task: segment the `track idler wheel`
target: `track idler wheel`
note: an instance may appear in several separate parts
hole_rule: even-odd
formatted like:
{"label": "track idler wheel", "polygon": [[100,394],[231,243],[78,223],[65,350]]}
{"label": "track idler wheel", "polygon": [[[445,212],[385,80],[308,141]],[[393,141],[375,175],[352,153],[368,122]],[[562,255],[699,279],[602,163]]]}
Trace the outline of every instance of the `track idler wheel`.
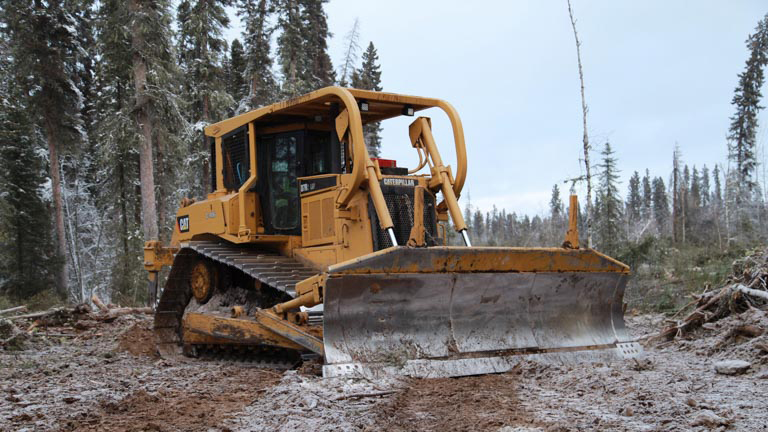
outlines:
{"label": "track idler wheel", "polygon": [[209,260],[200,259],[194,265],[190,274],[190,287],[195,298],[200,304],[204,304],[210,299],[218,284],[218,269],[215,263]]}

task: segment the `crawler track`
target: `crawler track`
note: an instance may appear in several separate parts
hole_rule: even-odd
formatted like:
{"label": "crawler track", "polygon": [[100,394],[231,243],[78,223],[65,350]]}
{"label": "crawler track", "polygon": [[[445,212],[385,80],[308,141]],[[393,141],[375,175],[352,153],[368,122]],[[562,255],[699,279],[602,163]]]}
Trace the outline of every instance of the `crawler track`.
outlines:
{"label": "crawler track", "polygon": [[[273,348],[231,345],[198,345],[184,349],[181,333],[181,324],[185,311],[202,307],[193,299],[189,285],[189,273],[195,262],[202,256],[214,261],[229,272],[233,280],[237,279],[238,288],[246,293],[251,304],[247,305],[246,310],[255,307],[269,307],[282,300],[295,297],[295,285],[318,272],[291,258],[277,254],[221,242],[205,241],[195,241],[182,244],[176,256],[155,313],[154,329],[158,352],[165,357],[179,356],[183,353],[206,358],[253,361],[265,367],[282,368],[289,368],[295,365],[300,357],[297,353]],[[262,288],[258,291],[269,292],[270,296],[260,296],[252,291],[245,291],[254,285],[253,281],[259,281]],[[310,318],[316,323],[322,320],[322,316],[314,315]],[[259,298],[254,300],[254,295]],[[268,291],[263,289],[269,287]]]}

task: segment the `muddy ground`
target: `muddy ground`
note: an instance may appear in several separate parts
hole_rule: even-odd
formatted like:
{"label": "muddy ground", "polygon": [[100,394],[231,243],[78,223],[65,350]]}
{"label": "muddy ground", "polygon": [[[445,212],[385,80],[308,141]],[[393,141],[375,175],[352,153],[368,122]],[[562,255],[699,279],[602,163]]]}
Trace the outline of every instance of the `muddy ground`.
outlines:
{"label": "muddy ground", "polygon": [[[646,353],[640,360],[597,365],[549,366],[526,361],[506,374],[444,379],[324,379],[303,370],[282,372],[257,368],[248,363],[161,359],[153,356],[149,317],[132,315],[80,331],[51,328],[44,330],[54,336],[38,337],[29,349],[16,352],[0,351],[0,431],[195,431],[328,430],[459,431],[470,430],[513,431],[638,430],[768,430],[768,364],[766,354],[755,347],[755,340],[734,338],[718,343],[722,328],[712,327],[700,331],[694,338],[672,342],[644,342]],[[639,338],[657,332],[662,323],[661,316],[646,315],[627,318],[634,335]],[[715,374],[714,362],[725,359],[743,359],[753,364],[745,374],[733,376]],[[767,323],[764,311],[748,318],[763,326]]]}

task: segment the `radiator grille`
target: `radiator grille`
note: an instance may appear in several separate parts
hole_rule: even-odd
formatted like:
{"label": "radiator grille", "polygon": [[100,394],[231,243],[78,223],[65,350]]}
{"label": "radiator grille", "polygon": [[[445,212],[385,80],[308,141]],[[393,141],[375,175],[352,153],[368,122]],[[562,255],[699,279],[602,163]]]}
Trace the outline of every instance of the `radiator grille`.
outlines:
{"label": "radiator grille", "polygon": [[[395,236],[399,245],[406,245],[408,241],[413,224],[414,198],[415,187],[381,185],[382,190],[394,227]],[[437,234],[435,204],[435,196],[428,191],[422,189],[424,206],[423,222],[425,229],[425,243],[428,247],[437,245]],[[385,231],[381,229],[378,218],[372,200],[369,199],[369,212],[372,224],[374,251],[385,249],[392,246],[391,240]]]}

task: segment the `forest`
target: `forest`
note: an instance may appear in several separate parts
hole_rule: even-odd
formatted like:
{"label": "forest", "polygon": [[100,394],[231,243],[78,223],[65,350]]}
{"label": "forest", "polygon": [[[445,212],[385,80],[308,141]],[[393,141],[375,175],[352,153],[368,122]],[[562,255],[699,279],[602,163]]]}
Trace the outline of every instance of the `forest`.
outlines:
{"label": "forest", "polygon": [[[344,36],[345,58],[332,60],[328,52],[329,32],[324,0],[103,0],[3,0],[0,4],[0,100],[0,306],[24,303],[45,307],[58,302],[81,303],[96,294],[117,304],[136,305],[146,302],[146,277],[142,267],[142,247],[146,239],[169,240],[178,203],[185,197],[200,197],[210,188],[209,145],[202,132],[206,125],[271,103],[333,84],[382,91],[382,70],[374,42],[361,41],[358,22]],[[620,184],[621,164],[608,141],[592,146],[594,198],[588,207],[581,196],[580,230],[584,243],[629,264],[637,274],[627,295],[634,306],[673,307],[677,301],[674,289],[691,289],[724,277],[733,258],[767,241],[765,179],[758,157],[757,133],[765,66],[768,61],[768,16],[745,38],[749,54],[734,90],[727,147],[729,159],[697,167],[688,165],[678,147],[670,147],[671,173],[632,172],[627,185]],[[561,245],[567,222],[567,197],[584,178],[554,185],[546,214],[522,214],[514,209],[476,208],[468,195],[461,200],[476,245],[553,246]],[[240,38],[228,43],[223,34],[230,25],[229,7],[235,7],[243,29]],[[366,125],[365,135],[370,154],[377,155],[381,146],[379,124]],[[660,290],[650,303],[644,299],[651,290]]]}

